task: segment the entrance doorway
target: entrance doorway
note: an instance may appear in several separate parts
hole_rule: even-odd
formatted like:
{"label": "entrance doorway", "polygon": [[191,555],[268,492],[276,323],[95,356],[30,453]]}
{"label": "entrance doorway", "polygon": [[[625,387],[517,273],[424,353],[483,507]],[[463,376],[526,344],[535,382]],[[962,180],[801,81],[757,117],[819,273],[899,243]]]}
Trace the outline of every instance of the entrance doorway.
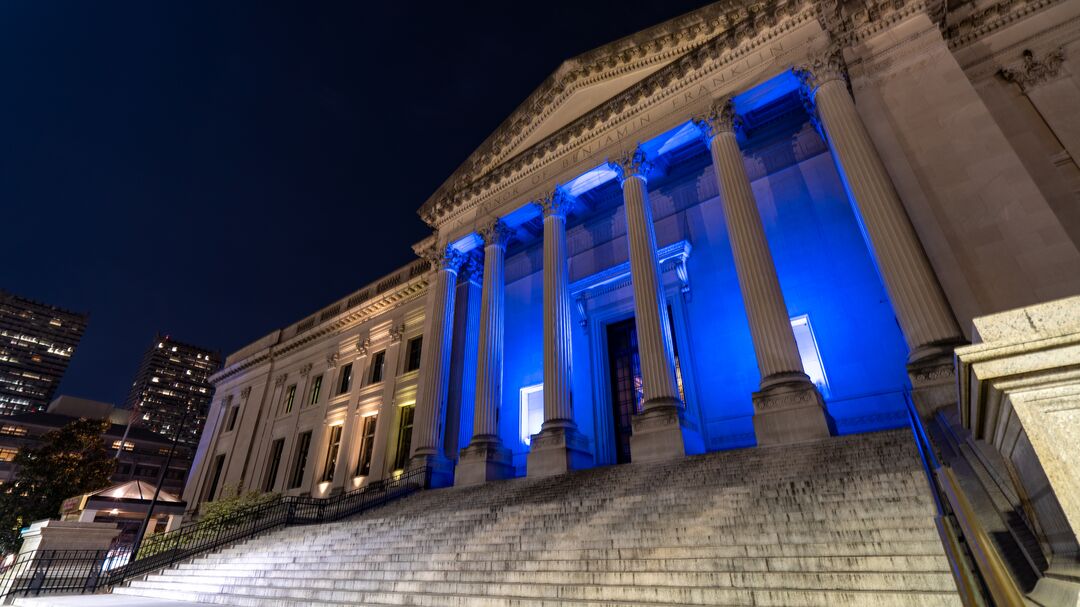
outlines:
{"label": "entrance doorway", "polygon": [[[609,375],[611,390],[612,424],[616,464],[631,462],[630,437],[632,433],[632,416],[644,412],[644,396],[635,319],[630,318],[607,325],[606,329]],[[668,314],[670,331],[671,330],[676,382],[680,400],[685,401],[684,389],[678,351],[672,319],[672,312],[669,305]]]}
{"label": "entrance doorway", "polygon": [[612,396],[611,400],[615,450],[617,463],[627,463],[631,461],[630,447],[631,425],[631,416],[643,410],[643,392],[635,319],[631,318],[607,326],[607,340]]}

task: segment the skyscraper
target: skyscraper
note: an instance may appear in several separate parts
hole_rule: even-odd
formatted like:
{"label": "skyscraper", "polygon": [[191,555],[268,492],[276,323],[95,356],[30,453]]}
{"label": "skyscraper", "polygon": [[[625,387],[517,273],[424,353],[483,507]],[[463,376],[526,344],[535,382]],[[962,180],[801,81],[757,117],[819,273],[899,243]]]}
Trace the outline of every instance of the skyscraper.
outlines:
{"label": "skyscraper", "polygon": [[145,353],[126,403],[133,412],[135,426],[145,428],[171,438],[180,431],[179,444],[193,450],[197,445],[213,394],[213,388],[208,379],[220,366],[219,353],[180,342],[168,336],[158,335],[149,349]]}
{"label": "skyscraper", "polygon": [[44,411],[53,396],[85,330],[88,316],[31,300],[0,290],[0,415],[13,415],[28,412]]}

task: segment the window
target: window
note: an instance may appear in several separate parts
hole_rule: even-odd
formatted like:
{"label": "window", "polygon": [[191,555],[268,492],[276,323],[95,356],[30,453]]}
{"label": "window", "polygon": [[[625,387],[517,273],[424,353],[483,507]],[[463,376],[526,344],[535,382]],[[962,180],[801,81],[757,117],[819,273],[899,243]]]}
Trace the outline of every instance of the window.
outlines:
{"label": "window", "polygon": [[315,377],[313,381],[308,402],[309,407],[318,403],[320,395],[323,377],[324,376],[320,375]]}
{"label": "window", "polygon": [[343,425],[335,425],[330,428],[330,437],[322,481],[327,482],[332,482],[336,469]]}
{"label": "window", "polygon": [[421,356],[422,344],[422,336],[418,336],[409,340],[407,344],[406,357],[406,364],[405,373],[419,369]]}
{"label": "window", "polygon": [[368,476],[370,472],[377,420],[378,415],[364,417],[361,436],[360,447],[361,449],[355,476]]}
{"label": "window", "polygon": [[414,405],[399,407],[400,417],[395,458],[394,463],[394,470],[402,470],[407,466],[409,458],[411,446],[411,438],[413,426]]}
{"label": "window", "polygon": [[540,432],[544,420],[543,383],[524,387],[520,389],[520,431],[522,442],[528,445],[531,441],[531,436]]}
{"label": "window", "polygon": [[824,397],[828,394],[828,384],[818,346],[807,314],[791,318],[791,324],[804,371],[821,392]]}
{"label": "window", "polygon": [[343,366],[340,375],[338,395],[348,393],[351,387],[352,373],[352,364],[350,363]]}
{"label": "window", "polygon": [[213,501],[217,490],[219,481],[223,466],[225,455],[221,454],[216,456],[211,467],[212,473],[209,479],[208,492],[207,490],[205,501]]}
{"label": "window", "polygon": [[[135,447],[134,443],[127,441],[123,441],[123,451],[133,451]],[[121,440],[117,440],[112,443],[111,448],[117,450],[121,449]]]}
{"label": "window", "polygon": [[271,492],[275,487],[284,446],[285,439],[281,438],[273,441],[271,449],[270,458],[265,479],[263,488],[264,492]]}
{"label": "window", "polygon": [[18,449],[10,448],[0,448],[0,462],[10,462],[14,460],[18,452]]}
{"label": "window", "polygon": [[301,486],[304,477],[312,435],[311,430],[300,434],[297,440],[296,452],[293,467],[288,486],[290,490]]}
{"label": "window", "polygon": [[0,427],[0,434],[4,435],[13,436],[25,436],[27,433],[27,429],[24,427],[6,424]]}
{"label": "window", "polygon": [[372,359],[371,368],[370,383],[374,384],[383,381],[385,361],[385,349],[374,354]]}
{"label": "window", "polygon": [[285,414],[291,413],[294,405],[297,386],[296,384],[291,384],[286,390],[283,408]]}
{"label": "window", "polygon": [[240,408],[238,404],[231,407],[226,428],[226,432],[232,432],[235,428],[239,410]]}

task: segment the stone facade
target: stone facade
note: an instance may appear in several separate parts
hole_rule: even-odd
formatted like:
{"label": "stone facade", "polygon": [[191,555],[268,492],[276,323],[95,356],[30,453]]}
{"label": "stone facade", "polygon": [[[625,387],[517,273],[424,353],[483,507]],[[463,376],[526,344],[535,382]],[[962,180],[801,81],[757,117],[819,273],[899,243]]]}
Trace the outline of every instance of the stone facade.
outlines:
{"label": "stone facade", "polygon": [[[973,1],[951,6],[913,0],[884,3],[783,1],[754,4],[726,0],[567,61],[497,129],[418,211],[434,233],[413,249],[426,259],[232,355],[215,378],[217,394],[185,500],[196,505],[224,485],[327,496],[384,477],[403,466],[402,445],[409,445],[408,464],[431,466],[441,484],[467,484],[628,461],[660,460],[749,445],[787,443],[905,425],[908,393],[925,415],[956,401],[952,349],[968,341],[973,317],[1080,293],[1079,131],[1074,114],[1080,94],[1080,0]],[[375,352],[384,352],[385,378],[369,382]],[[423,348],[418,362],[406,345],[421,335]],[[307,407],[317,376],[323,389]],[[293,385],[295,405],[284,410]],[[355,379],[340,379],[347,364]]]}

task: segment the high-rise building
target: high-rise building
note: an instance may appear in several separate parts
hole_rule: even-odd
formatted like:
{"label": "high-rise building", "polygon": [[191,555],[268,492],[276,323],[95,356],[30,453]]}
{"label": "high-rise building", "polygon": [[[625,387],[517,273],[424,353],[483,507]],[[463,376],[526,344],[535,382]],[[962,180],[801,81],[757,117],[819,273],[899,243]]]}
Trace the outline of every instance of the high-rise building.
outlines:
{"label": "high-rise building", "polygon": [[53,396],[85,330],[88,316],[31,300],[0,290],[0,415],[14,415],[23,413],[44,411]]}
{"label": "high-rise building", "polygon": [[220,367],[220,355],[215,352],[180,342],[168,336],[158,335],[144,356],[126,402],[126,407],[132,409],[134,418],[133,424],[172,438],[180,431],[179,445],[194,449],[197,445],[214,390],[208,378]]}

